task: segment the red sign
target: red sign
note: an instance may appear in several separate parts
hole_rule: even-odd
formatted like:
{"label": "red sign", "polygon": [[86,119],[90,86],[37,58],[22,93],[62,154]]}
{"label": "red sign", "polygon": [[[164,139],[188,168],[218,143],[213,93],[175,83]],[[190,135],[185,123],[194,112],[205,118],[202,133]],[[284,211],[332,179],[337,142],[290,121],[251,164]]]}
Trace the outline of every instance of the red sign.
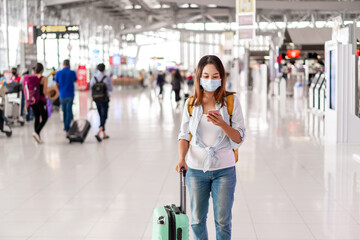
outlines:
{"label": "red sign", "polygon": [[34,26],[31,24],[29,24],[28,27],[28,42],[29,44],[33,44],[34,42],[34,34],[33,30]]}
{"label": "red sign", "polygon": [[280,64],[282,60],[282,55],[278,55],[280,56],[277,56],[277,63],[279,63]]}
{"label": "red sign", "polygon": [[87,73],[87,71],[86,66],[83,66],[79,65],[77,72],[77,77],[78,89],[83,91],[88,90]]}
{"label": "red sign", "polygon": [[301,54],[300,50],[287,50],[287,57],[290,58],[298,58],[302,55]]}
{"label": "red sign", "polygon": [[109,58],[109,63],[112,67],[113,65],[113,57],[111,55]]}
{"label": "red sign", "polygon": [[359,55],[360,57],[360,49],[357,49],[356,53],[358,57]]}

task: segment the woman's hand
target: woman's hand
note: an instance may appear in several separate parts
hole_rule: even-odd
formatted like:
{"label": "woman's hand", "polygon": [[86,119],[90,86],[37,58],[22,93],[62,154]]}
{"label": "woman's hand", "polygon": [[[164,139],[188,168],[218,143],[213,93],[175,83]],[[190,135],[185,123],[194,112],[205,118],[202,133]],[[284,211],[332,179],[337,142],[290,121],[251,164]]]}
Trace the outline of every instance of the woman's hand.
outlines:
{"label": "woman's hand", "polygon": [[207,119],[215,125],[221,127],[223,127],[226,123],[223,119],[221,115],[222,114],[214,113],[210,113],[212,114],[207,114]]}
{"label": "woman's hand", "polygon": [[188,168],[186,163],[185,160],[179,160],[179,162],[176,167],[176,171],[179,173],[181,173],[181,169],[183,166],[186,170],[186,172]]}

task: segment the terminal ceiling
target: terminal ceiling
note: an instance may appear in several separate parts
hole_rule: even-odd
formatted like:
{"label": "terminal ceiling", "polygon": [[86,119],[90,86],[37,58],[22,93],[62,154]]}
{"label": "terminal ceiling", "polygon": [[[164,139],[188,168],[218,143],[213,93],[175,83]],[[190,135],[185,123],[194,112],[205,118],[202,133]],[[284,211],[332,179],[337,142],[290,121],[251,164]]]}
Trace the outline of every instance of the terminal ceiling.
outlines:
{"label": "terminal ceiling", "polygon": [[[46,8],[55,14],[62,10],[71,8],[90,9],[95,10],[107,18],[103,18],[110,22],[106,24],[119,26],[119,30],[121,34],[134,33],[156,30],[162,28],[170,28],[175,24],[180,23],[223,22],[227,23],[231,22],[235,22],[235,0],[193,0],[191,1],[179,0],[80,0],[45,0]],[[257,22],[268,22],[327,21],[337,16],[341,15],[344,20],[360,20],[360,1],[319,0],[315,1],[305,0],[257,0],[256,3]],[[135,27],[141,24],[141,29]]]}

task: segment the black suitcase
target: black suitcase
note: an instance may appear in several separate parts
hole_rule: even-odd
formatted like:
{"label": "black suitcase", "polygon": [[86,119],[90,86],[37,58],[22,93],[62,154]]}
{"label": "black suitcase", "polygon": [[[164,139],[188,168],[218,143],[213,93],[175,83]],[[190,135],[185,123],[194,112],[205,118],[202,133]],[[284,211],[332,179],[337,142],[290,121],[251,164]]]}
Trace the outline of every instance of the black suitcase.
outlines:
{"label": "black suitcase", "polygon": [[78,142],[83,143],[91,127],[91,125],[89,121],[82,119],[74,121],[73,121],[67,134],[67,138],[69,139],[69,143],[76,142]]}

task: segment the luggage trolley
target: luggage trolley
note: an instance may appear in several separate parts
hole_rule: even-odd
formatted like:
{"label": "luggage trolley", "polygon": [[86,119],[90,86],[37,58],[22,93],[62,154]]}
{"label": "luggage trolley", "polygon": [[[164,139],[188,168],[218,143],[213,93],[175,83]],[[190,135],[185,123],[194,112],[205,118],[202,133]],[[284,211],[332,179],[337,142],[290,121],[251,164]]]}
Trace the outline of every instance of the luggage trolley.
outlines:
{"label": "luggage trolley", "polygon": [[11,82],[13,83],[10,83],[5,86],[7,90],[5,94],[4,113],[5,116],[8,120],[8,124],[11,125],[18,123],[22,126],[23,126],[25,122],[22,116],[21,117],[22,97],[23,99],[22,92],[22,86],[21,84],[16,82]]}

